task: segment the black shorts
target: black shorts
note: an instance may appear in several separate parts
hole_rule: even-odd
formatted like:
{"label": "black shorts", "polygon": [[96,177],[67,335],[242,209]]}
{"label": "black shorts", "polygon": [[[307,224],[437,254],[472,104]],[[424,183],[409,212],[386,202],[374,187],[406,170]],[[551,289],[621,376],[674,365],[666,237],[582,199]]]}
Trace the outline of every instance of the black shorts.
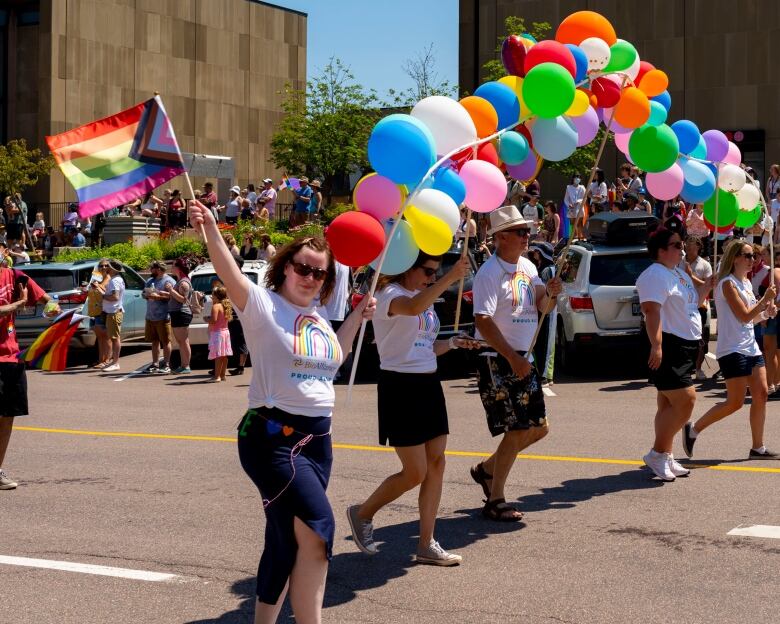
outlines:
{"label": "black shorts", "polygon": [[696,364],[701,340],[685,340],[673,334],[663,332],[662,337],[662,359],[660,367],[656,371],[650,370],[649,381],[660,391],[676,390],[691,387],[693,383],[692,376],[696,369]]}
{"label": "black shorts", "polygon": [[0,417],[12,417],[28,415],[28,397],[25,363],[9,362],[0,362],[0,398]]}
{"label": "black shorts", "polygon": [[176,328],[188,327],[191,323],[193,316],[191,313],[179,310],[181,311],[170,311],[171,327]]}
{"label": "black shorts", "polygon": [[234,354],[248,354],[249,352],[240,320],[235,318],[228,322],[228,328],[230,336],[232,350]]}
{"label": "black shorts", "polygon": [[702,342],[705,349],[705,354],[707,351],[710,339],[710,327],[707,321],[707,308],[699,308],[700,315],[702,327]]}
{"label": "black shorts", "polygon": [[[489,431],[494,437],[513,430],[526,430],[534,427],[547,425],[546,410],[540,377],[537,369],[533,365],[529,375],[521,379],[517,377],[507,359],[491,350],[484,350],[477,358],[478,387],[486,414]],[[525,352],[519,352],[523,357]]]}
{"label": "black shorts", "polygon": [[445,398],[438,375],[434,373],[402,373],[380,369],[377,388],[378,398],[379,444],[397,447],[405,447],[423,444],[435,438],[449,433]]}
{"label": "black shorts", "polygon": [[743,377],[751,376],[755,367],[765,367],[765,361],[762,355],[754,356],[749,356],[738,353],[731,353],[721,357],[717,360],[724,379]]}

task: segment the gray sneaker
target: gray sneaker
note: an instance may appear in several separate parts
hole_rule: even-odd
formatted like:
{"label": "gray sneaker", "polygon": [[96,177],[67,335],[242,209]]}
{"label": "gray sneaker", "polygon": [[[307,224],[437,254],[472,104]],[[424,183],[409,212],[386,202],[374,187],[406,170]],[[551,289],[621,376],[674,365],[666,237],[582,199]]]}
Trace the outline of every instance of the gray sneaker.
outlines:
{"label": "gray sneaker", "polygon": [[9,490],[17,488],[17,483],[9,478],[7,474],[0,468],[0,490]]}
{"label": "gray sneaker", "polygon": [[418,550],[416,557],[416,562],[419,563],[440,566],[450,566],[459,565],[462,561],[462,556],[447,552],[442,548],[438,542],[432,539],[426,549]]}
{"label": "gray sneaker", "polygon": [[364,553],[368,555],[373,555],[377,553],[377,548],[373,538],[373,524],[360,518],[358,515],[360,505],[353,505],[347,509],[347,516],[351,528],[353,540],[358,548]]}

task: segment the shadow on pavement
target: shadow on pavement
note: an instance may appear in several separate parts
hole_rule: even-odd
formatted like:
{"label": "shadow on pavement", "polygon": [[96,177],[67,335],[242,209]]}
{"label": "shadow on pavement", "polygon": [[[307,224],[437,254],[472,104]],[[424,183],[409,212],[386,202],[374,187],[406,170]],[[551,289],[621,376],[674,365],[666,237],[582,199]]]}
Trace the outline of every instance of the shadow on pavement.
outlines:
{"label": "shadow on pavement", "polygon": [[600,392],[611,392],[634,391],[642,389],[649,386],[649,383],[646,381],[636,381],[629,381],[620,385],[607,387],[598,388]]}
{"label": "shadow on pavement", "polygon": [[[254,607],[256,592],[256,578],[253,576],[235,582],[231,587],[231,592],[235,595],[240,597],[242,601],[238,608],[225,613],[218,617],[188,621],[184,624],[249,624],[253,621]],[[281,616],[278,621],[283,621]]]}
{"label": "shadow on pavement", "polygon": [[594,497],[626,491],[647,489],[661,487],[664,483],[651,478],[651,474],[647,469],[631,469],[618,474],[605,475],[593,478],[586,478],[563,481],[560,486],[552,488],[542,488],[541,493],[528,495],[519,498],[520,510],[526,512],[534,512],[559,509],[568,509],[576,507],[577,503],[586,502]]}

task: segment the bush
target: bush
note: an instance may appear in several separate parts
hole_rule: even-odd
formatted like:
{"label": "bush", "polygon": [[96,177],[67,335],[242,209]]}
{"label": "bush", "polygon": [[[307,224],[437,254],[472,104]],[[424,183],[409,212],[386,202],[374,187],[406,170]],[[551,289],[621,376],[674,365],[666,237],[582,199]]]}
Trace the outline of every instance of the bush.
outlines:
{"label": "bush", "polygon": [[160,243],[162,250],[162,257],[167,260],[171,260],[183,256],[193,255],[198,256],[206,256],[207,252],[205,244],[200,239],[185,238],[181,238],[172,243],[166,241]]}
{"label": "bush", "polygon": [[323,212],[323,218],[326,224],[330,224],[335,218],[341,214],[354,210],[356,208],[351,204],[336,204],[331,206],[326,207]]}
{"label": "bush", "polygon": [[293,237],[287,234],[280,232],[275,232],[270,235],[272,244],[278,249],[283,246],[293,241],[294,239]]}

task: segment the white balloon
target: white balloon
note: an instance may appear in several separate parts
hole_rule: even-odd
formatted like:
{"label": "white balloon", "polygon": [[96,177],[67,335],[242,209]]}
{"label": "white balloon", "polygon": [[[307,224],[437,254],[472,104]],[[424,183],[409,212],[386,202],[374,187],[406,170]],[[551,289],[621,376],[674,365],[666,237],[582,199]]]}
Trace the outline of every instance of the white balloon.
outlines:
{"label": "white balloon", "polygon": [[465,108],[455,100],[444,96],[431,96],[421,100],[412,108],[411,115],[426,125],[430,130],[435,140],[436,151],[438,155],[446,154],[462,145],[475,141],[477,137],[477,133],[474,123]]}
{"label": "white balloon", "polygon": [[637,77],[640,70],[640,58],[638,54],[635,60],[631,66],[624,71],[632,81],[635,81]]}
{"label": "white balloon", "polygon": [[719,187],[724,190],[730,192],[735,192],[740,190],[746,183],[747,179],[744,170],[737,165],[729,164],[724,164],[719,168],[718,183]]}
{"label": "white balloon", "polygon": [[611,52],[609,47],[606,42],[599,38],[595,37],[591,37],[582,41],[579,46],[585,53],[588,59],[589,65],[588,70],[600,70],[607,66],[611,57]]}
{"label": "white balloon", "polygon": [[419,192],[414,201],[413,205],[422,212],[440,219],[445,223],[454,235],[460,223],[460,215],[458,207],[455,202],[450,196],[443,192],[435,189],[424,189]]}
{"label": "white balloon", "polygon": [[752,184],[744,184],[736,193],[737,202],[740,210],[751,211],[760,203],[760,191]]}

